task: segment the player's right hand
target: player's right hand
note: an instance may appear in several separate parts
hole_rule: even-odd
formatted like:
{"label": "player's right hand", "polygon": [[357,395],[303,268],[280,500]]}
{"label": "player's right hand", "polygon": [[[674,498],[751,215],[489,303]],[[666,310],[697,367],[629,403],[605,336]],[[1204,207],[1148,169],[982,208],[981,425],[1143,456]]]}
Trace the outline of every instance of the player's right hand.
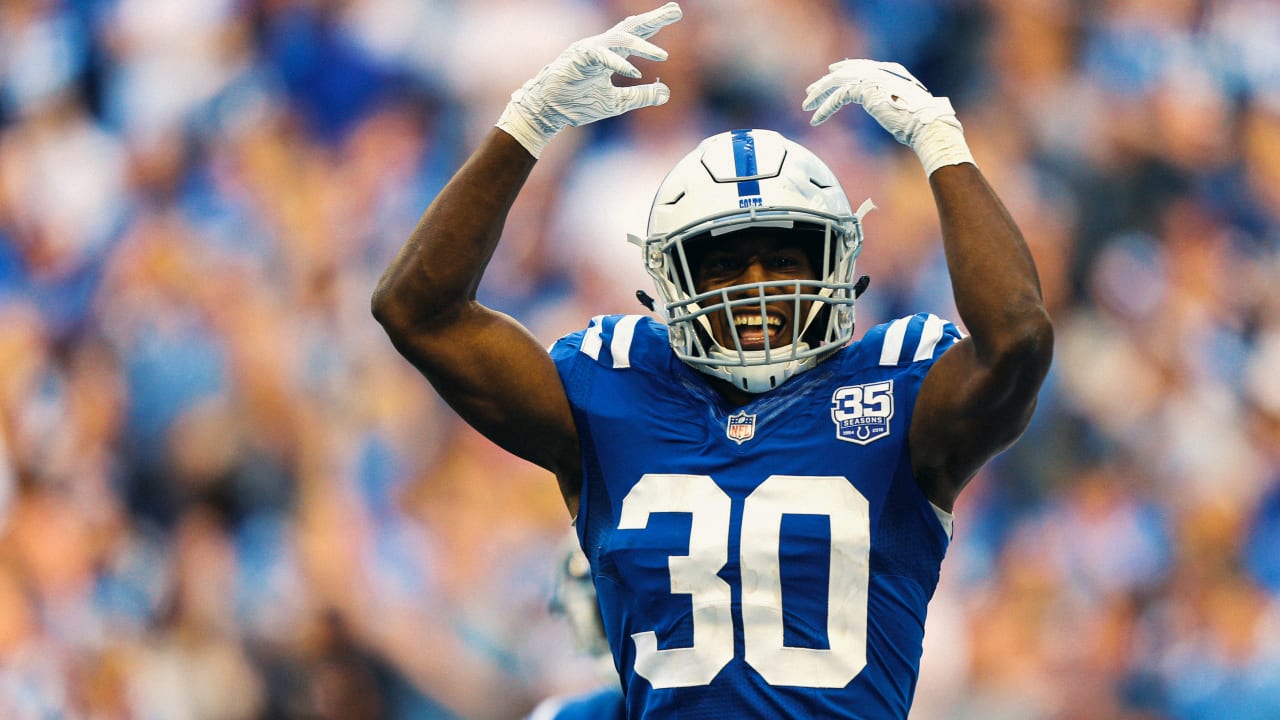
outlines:
{"label": "player's right hand", "polygon": [[566,127],[583,125],[639,108],[663,104],[670,98],[669,88],[661,82],[629,87],[615,87],[610,79],[614,73],[638,79],[642,74],[626,59],[632,55],[654,61],[666,60],[668,52],[646,41],[659,30],[683,17],[677,2],[669,2],[661,7],[643,14],[628,17],[606,32],[575,42],[514,93],[496,126],[511,135],[535,157],[539,157],[542,150],[554,135]]}

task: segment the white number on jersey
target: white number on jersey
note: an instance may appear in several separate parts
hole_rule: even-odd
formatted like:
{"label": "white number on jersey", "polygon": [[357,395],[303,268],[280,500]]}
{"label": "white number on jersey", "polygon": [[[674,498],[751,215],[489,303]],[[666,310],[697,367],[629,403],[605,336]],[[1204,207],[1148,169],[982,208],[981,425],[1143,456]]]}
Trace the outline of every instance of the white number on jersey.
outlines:
{"label": "white number on jersey", "polygon": [[[772,475],[746,498],[743,511],[739,561],[742,579],[742,619],[746,661],[772,685],[833,688],[846,686],[865,666],[870,543],[870,516],[868,500],[844,477]],[[731,499],[709,476],[651,474],[643,476],[623,500],[619,530],[645,529],[651,513],[676,512],[692,514],[688,556],[669,556],[672,594],[690,594],[693,608],[693,646],[659,651],[654,631],[633,633],[637,652],[634,670],[658,689],[709,684],[734,655],[730,586],[717,574],[728,560]],[[831,540],[826,624],[829,648],[821,649],[785,646],[779,547],[782,519],[785,514],[828,516]]]}

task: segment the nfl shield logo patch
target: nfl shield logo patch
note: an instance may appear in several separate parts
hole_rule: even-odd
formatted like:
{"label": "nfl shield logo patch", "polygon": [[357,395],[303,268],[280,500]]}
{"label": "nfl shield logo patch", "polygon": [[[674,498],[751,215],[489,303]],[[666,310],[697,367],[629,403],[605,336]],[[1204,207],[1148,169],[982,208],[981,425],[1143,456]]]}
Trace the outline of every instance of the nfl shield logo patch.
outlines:
{"label": "nfl shield logo patch", "polygon": [[754,437],[756,425],[756,415],[741,411],[728,417],[726,432],[727,437],[740,445]]}

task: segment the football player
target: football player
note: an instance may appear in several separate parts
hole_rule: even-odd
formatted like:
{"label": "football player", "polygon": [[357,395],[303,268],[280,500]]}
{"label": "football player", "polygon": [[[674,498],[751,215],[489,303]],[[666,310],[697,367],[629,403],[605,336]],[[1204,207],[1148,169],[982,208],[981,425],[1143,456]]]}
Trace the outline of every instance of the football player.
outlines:
{"label": "football player", "polygon": [[1052,354],[1052,332],[1032,259],[1012,219],[975,164],[949,100],[934,96],[901,65],[867,60],[841,60],[808,89],[803,104],[815,126],[849,103],[858,104],[919,157],[933,192],[958,314],[969,332],[926,312],[873,327],[854,342],[855,271],[867,202],[853,210],[831,169],[805,148],[770,130],[737,130],[711,136],[677,164],[656,192],[645,238],[633,238],[663,300],[660,316],[598,316],[548,351],[518,323],[475,302],[475,292],[513,202],[546,144],[561,130],[665,102],[671,92],[662,82],[615,88],[610,76],[639,77],[628,57],[666,58],[649,38],[682,15],[672,2],[574,44],[515,93],[493,130],[435,200],[379,284],[372,307],[394,343],[464,419],[505,449],[554,472],[590,566],[629,717],[906,718],[916,686],[926,611],[950,537],[953,503],[984,462],[1014,442],[1029,420]]}

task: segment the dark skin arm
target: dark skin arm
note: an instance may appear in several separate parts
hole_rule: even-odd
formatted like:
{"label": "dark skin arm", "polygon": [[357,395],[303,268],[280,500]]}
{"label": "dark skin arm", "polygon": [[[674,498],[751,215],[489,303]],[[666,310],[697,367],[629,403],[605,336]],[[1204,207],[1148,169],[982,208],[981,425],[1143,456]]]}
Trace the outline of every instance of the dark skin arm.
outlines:
{"label": "dark skin arm", "polygon": [[536,338],[512,318],[477,303],[476,290],[501,235],[507,216],[537,160],[509,135],[495,127],[427,209],[410,237],[382,276],[372,299],[372,310],[395,346],[430,382],[462,419],[506,450],[555,473],[570,514],[576,516],[581,479],[578,439],[570,407],[554,363]]}
{"label": "dark skin arm", "polygon": [[968,163],[939,168],[929,178],[940,218],[944,248],[958,311],[970,335],[943,354],[927,374],[917,399],[910,431],[910,451],[913,470],[928,499],[950,512],[960,491],[984,463],[1011,445],[1026,428],[1036,404],[1037,394],[1052,360],[1053,329],[1044,306],[1035,265],[1020,231],[977,167]]}

